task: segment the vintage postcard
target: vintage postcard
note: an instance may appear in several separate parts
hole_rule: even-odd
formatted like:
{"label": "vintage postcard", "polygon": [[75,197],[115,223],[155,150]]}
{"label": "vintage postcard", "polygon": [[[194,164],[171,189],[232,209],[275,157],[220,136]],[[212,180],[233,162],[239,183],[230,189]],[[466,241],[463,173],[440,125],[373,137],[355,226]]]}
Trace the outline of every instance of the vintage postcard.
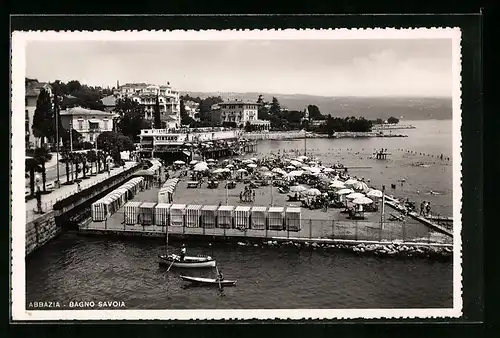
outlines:
{"label": "vintage postcard", "polygon": [[76,32],[37,31],[12,33],[12,319],[22,321],[67,320],[327,319],[378,318],[456,318],[462,315],[461,217],[461,33],[459,28],[432,29],[193,31],[98,31]]}

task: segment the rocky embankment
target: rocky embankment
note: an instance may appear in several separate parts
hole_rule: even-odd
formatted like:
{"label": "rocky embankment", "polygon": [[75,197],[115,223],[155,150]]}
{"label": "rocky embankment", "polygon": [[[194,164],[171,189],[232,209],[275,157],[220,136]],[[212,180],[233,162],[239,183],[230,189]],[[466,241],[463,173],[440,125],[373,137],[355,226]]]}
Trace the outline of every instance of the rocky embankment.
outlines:
{"label": "rocky embankment", "polygon": [[360,244],[328,243],[306,242],[300,243],[289,241],[274,241],[271,240],[260,243],[240,242],[236,243],[241,246],[270,247],[294,247],[298,249],[311,249],[338,250],[349,251],[361,255],[372,255],[386,257],[411,257],[418,258],[441,259],[452,259],[453,253],[453,249],[449,246],[414,245],[401,243],[373,244],[358,243]]}

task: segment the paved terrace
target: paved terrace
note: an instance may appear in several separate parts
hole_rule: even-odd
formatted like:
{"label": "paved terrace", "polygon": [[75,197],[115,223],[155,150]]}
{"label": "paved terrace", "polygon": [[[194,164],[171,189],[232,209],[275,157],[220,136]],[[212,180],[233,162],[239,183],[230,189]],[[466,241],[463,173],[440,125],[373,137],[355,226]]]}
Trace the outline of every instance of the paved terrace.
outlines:
{"label": "paved terrace", "polygon": [[[302,230],[298,232],[254,230],[243,231],[236,229],[224,229],[220,228],[212,229],[177,227],[169,227],[168,231],[172,234],[238,237],[270,238],[275,237],[291,237],[307,239],[314,238],[332,238],[355,240],[433,242],[438,243],[449,243],[451,238],[431,230],[423,224],[417,221],[409,219],[404,222],[396,221],[385,221],[382,229],[380,225],[380,213],[365,213],[366,220],[351,220],[339,209],[330,208],[326,211],[302,208]],[[174,193],[174,203],[208,205],[226,204],[226,191],[224,187],[225,181],[220,181],[219,187],[215,189],[209,189],[205,182],[201,188],[187,188],[188,178],[182,177]],[[158,226],[124,225],[124,209],[122,208],[109,218],[107,222],[91,222],[80,228],[86,232],[116,232],[150,236],[162,236],[166,231],[165,227]],[[286,202],[286,194],[279,194],[277,187],[259,187],[256,191],[255,202],[250,203],[240,202],[239,193],[244,187],[244,183],[237,183],[236,188],[227,191],[228,205],[235,206],[241,205],[252,206],[271,206],[271,188],[273,197],[273,205],[282,207],[301,206],[299,202]],[[133,201],[152,202],[158,202],[157,193],[159,189],[153,188],[139,193],[134,197]]]}
{"label": "paved terrace", "polygon": [[[42,204],[42,210],[45,212],[49,212],[53,209],[53,205],[58,201],[66,198],[78,192],[77,184],[73,184],[71,185],[61,185],[59,189],[55,189],[49,194],[43,195],[41,196]],[[80,184],[81,190],[83,190],[99,183],[110,177],[114,176],[129,169],[138,163],[130,161],[131,162],[126,162],[124,167],[116,167],[110,170],[110,175],[106,172],[91,176],[84,180],[82,180]],[[26,224],[43,215],[35,213],[37,205],[36,197],[26,202]],[[60,178],[61,183],[64,183],[66,178],[64,172],[61,173]],[[47,181],[46,185],[54,186],[54,181]]]}

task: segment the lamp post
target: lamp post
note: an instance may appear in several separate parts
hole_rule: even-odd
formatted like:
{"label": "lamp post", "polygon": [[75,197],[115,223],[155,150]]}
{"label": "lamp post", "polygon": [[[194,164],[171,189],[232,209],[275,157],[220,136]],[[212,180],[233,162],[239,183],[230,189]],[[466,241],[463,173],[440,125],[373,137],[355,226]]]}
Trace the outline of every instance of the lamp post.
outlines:
{"label": "lamp post", "polygon": [[382,197],[381,214],[381,229],[383,229],[384,225],[385,203],[385,185],[383,185],[382,188]]}
{"label": "lamp post", "polygon": [[59,107],[57,93],[56,91],[54,94],[54,104],[55,116],[56,122],[55,120],[56,132],[56,163],[57,179],[55,183],[55,186],[57,190],[60,186],[60,182],[59,157]]}
{"label": "lamp post", "polygon": [[73,122],[72,120],[73,116],[70,116],[71,120],[70,118],[70,131],[69,135],[70,141],[70,152],[73,152],[73,145],[72,134],[73,126]]}

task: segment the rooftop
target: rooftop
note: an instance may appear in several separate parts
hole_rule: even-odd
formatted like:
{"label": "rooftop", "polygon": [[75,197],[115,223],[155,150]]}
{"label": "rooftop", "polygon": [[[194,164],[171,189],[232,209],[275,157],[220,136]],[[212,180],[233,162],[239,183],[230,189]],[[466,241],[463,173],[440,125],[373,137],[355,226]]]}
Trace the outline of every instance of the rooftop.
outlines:
{"label": "rooftop", "polygon": [[26,84],[25,91],[25,96],[31,96],[38,97],[39,93],[42,88],[51,88],[51,87],[48,83],[35,81],[31,81]]}
{"label": "rooftop", "polygon": [[221,105],[225,105],[229,104],[234,105],[245,105],[249,104],[254,105],[258,105],[258,103],[256,102],[248,101],[236,100],[232,100],[230,101],[225,101],[218,104]]}
{"label": "rooftop", "polygon": [[69,108],[65,110],[60,110],[60,115],[64,115],[68,116],[75,115],[94,115],[107,116],[111,117],[116,115],[114,114],[109,112],[97,110],[93,110],[80,107],[75,107],[73,108]]}
{"label": "rooftop", "polygon": [[116,105],[116,97],[114,95],[110,95],[103,98],[101,100],[104,105],[104,106],[108,107],[112,107]]}

